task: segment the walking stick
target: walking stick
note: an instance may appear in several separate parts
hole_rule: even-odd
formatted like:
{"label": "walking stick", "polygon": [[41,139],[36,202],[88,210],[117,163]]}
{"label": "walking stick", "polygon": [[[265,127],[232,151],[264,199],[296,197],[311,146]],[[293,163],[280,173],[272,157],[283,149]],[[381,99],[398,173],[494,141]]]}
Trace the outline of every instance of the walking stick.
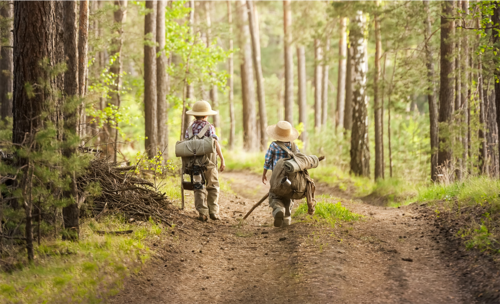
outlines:
{"label": "walking stick", "polygon": [[255,209],[265,200],[268,198],[269,194],[268,192],[265,196],[260,199],[260,201],[255,204],[248,212],[243,218],[244,219],[246,219],[253,211]]}

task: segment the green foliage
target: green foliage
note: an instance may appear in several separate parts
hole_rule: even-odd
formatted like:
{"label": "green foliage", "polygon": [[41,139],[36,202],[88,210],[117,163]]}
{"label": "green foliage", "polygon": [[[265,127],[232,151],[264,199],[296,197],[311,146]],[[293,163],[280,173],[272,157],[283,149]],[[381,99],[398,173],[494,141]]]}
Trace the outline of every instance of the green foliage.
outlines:
{"label": "green foliage", "polygon": [[[140,268],[142,263],[150,257],[150,251],[146,244],[147,240],[159,235],[163,228],[153,222],[148,222],[140,226],[128,224],[122,219],[110,216],[99,223],[92,219],[81,226],[81,237],[79,242],[47,241],[35,247],[36,257],[35,263],[23,266],[21,270],[16,270],[11,273],[5,272],[0,273],[0,302],[11,303],[55,303],[64,298],[66,302],[99,303],[114,293],[122,286],[124,278]],[[100,230],[105,231],[128,230],[135,230],[131,236],[98,235],[95,231]]]}
{"label": "green foliage", "polygon": [[[312,217],[312,220],[320,222],[323,221],[327,223],[333,227],[339,222],[348,222],[358,220],[363,217],[358,214],[352,212],[342,205],[340,201],[336,203],[329,202],[328,200],[324,199],[317,202],[316,206],[315,213]],[[307,214],[308,207],[306,203],[301,203],[292,216],[297,217],[308,215]]]}

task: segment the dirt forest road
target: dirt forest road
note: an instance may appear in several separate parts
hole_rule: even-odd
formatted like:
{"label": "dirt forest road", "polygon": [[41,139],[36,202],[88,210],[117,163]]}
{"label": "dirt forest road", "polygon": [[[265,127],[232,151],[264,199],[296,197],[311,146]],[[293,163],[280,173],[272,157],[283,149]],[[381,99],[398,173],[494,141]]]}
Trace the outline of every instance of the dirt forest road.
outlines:
{"label": "dirt forest road", "polygon": [[178,218],[177,223],[183,230],[171,231],[155,244],[156,253],[141,272],[127,279],[123,291],[108,301],[112,303],[316,303],[475,303],[468,290],[460,281],[460,276],[454,269],[449,246],[435,227],[429,210],[423,207],[413,206],[392,209],[336,197],[340,194],[327,187],[319,187],[322,192],[333,197],[327,200],[340,202],[352,211],[364,216],[363,220],[352,223],[343,224],[335,229],[309,221],[299,223],[295,221],[291,226],[284,228],[273,228],[270,208],[265,203],[258,207],[243,225],[239,221],[245,213],[267,191],[257,175],[241,172],[223,173],[221,177],[229,182],[234,193],[223,193],[220,201],[222,221],[204,223],[197,221],[191,194],[185,215]]}

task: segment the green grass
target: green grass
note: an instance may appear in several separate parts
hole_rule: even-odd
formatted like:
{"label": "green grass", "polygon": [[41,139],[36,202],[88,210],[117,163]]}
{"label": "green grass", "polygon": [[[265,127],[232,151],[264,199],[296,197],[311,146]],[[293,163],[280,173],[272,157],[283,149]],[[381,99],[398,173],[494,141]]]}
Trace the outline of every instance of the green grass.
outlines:
{"label": "green grass", "polygon": [[233,151],[225,151],[223,152],[226,164],[226,170],[231,171],[250,171],[256,173],[262,173],[264,162],[265,157],[265,153],[261,152],[247,152],[235,150]]}
{"label": "green grass", "polygon": [[[341,202],[333,203],[329,202],[326,200],[321,200],[317,202],[316,207],[315,213],[310,219],[317,221],[323,221],[335,228],[336,222],[348,222],[358,220],[363,216],[352,212],[342,205]],[[306,203],[302,203],[296,210],[293,216],[296,217],[306,217],[308,208]]]}
{"label": "green grass", "polygon": [[[92,219],[81,226],[80,242],[66,242],[60,241],[44,242],[39,246],[35,246],[35,259],[34,263],[21,266],[10,273],[0,272],[0,303],[103,303],[106,297],[117,293],[122,285],[123,279],[132,272],[139,270],[141,266],[150,256],[150,251],[146,244],[146,240],[151,237],[159,237],[163,228],[152,222],[144,223],[140,226],[127,224],[124,220],[114,217],[98,222]],[[94,232],[98,230],[130,230],[135,230],[131,235],[119,236],[106,235],[102,236]],[[21,250],[18,254],[25,255],[25,251]]]}

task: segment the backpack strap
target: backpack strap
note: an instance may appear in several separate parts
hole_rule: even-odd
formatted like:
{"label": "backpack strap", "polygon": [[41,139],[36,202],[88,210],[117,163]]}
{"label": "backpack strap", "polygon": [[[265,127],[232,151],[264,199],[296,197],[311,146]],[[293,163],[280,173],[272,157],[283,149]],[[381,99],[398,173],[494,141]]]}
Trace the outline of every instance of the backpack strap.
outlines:
{"label": "backpack strap", "polygon": [[[283,142],[275,141],[276,144],[282,149],[286,151],[289,155],[289,156],[293,158],[295,156],[294,152],[293,152],[287,147],[286,146]],[[296,151],[294,142],[290,144],[292,144],[292,150],[294,150]]]}
{"label": "backpack strap", "polygon": [[[200,131],[197,135],[199,138],[204,137],[204,134],[208,131],[211,126],[211,125],[207,120],[207,123]],[[194,123],[192,123],[188,128],[188,139],[191,139],[193,136],[193,132],[192,127]]]}

